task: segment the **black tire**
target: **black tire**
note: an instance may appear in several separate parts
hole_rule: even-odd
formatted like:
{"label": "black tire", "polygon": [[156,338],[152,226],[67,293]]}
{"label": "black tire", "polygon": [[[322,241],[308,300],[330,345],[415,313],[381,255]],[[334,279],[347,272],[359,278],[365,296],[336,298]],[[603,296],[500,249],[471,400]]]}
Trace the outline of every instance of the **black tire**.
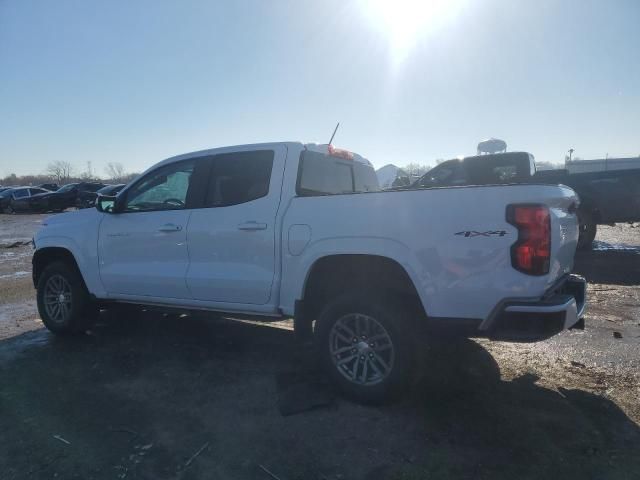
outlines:
{"label": "black tire", "polygon": [[5,211],[6,213],[11,214],[15,214],[15,211],[13,207],[12,207],[10,203],[6,208]]}
{"label": "black tire", "polygon": [[[408,311],[392,300],[385,301],[379,293],[368,295],[351,295],[343,296],[329,302],[321,312],[316,322],[315,333],[316,344],[323,367],[336,386],[349,397],[359,402],[367,404],[379,404],[395,399],[407,384],[414,362],[414,347],[412,339]],[[344,339],[349,335],[343,328],[351,324],[351,332],[360,338],[351,338],[353,345],[349,346]],[[386,348],[388,340],[379,338],[385,333],[391,345],[390,349]],[[347,361],[348,357],[354,355],[354,351],[358,351],[352,361]],[[359,331],[356,323],[356,316],[361,323]],[[362,327],[367,325],[374,327],[367,329]],[[367,333],[371,333],[371,337],[365,338]],[[348,348],[345,353],[339,351]]]}
{"label": "black tire", "polygon": [[[37,303],[40,316],[44,324],[53,334],[71,334],[83,331],[90,327],[95,319],[96,309],[91,300],[81,275],[74,266],[62,261],[55,261],[45,267],[39,278],[37,288]],[[65,300],[59,300],[57,309],[52,303],[56,293],[64,296]]]}
{"label": "black tire", "polygon": [[591,248],[597,232],[597,226],[592,213],[582,209],[578,211],[579,231],[579,236],[577,249],[583,251],[590,250]]}

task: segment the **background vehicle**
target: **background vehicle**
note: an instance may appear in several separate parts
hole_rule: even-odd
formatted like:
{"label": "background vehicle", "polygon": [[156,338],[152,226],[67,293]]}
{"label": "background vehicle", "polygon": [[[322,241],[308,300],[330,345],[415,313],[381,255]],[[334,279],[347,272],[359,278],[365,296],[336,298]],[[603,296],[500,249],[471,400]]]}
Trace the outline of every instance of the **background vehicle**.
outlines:
{"label": "background vehicle", "polygon": [[617,222],[631,222],[640,221],[640,167],[631,169],[627,168],[638,163],[628,162],[621,164],[620,168],[608,170],[596,170],[591,163],[585,167],[575,167],[579,162],[575,161],[570,164],[572,169],[576,169],[580,173],[573,173],[565,169],[544,170],[536,171],[534,157],[527,152],[511,152],[493,155],[481,155],[446,161],[435,167],[414,183],[412,187],[433,187],[514,183],[546,183],[567,185],[579,194],[580,202],[578,214],[580,226],[579,250],[590,248],[596,234],[597,224],[611,224]]}
{"label": "background vehicle", "polygon": [[100,195],[107,196],[116,195],[124,188],[126,184],[116,184],[114,185],[107,185],[98,190],[94,192],[88,191],[83,192],[78,195],[77,206],[79,208],[85,208],[94,207],[96,198]]}
{"label": "background vehicle", "polygon": [[7,207],[9,206],[11,199],[11,191],[15,189],[16,188],[22,188],[20,187],[10,187],[3,189],[0,193],[0,213],[4,212]]}
{"label": "background vehicle", "polygon": [[523,183],[530,183],[532,178],[536,173],[534,156],[526,152],[510,152],[504,153],[472,156],[459,159],[453,159],[441,163],[426,173],[412,184],[410,188],[446,187],[451,186],[479,185]]}
{"label": "background vehicle", "polygon": [[187,154],[158,163],[125,188],[117,197],[97,197],[97,207],[50,217],[34,238],[33,276],[41,319],[52,332],[64,333],[80,329],[95,309],[119,302],[150,304],[172,308],[209,310],[272,318],[292,315],[298,336],[314,334],[322,361],[329,375],[345,392],[365,402],[386,399],[406,382],[419,347],[422,329],[501,339],[530,341],[548,337],[579,322],[585,303],[585,281],[570,275],[578,236],[575,193],[567,187],[550,185],[509,185],[391,191],[380,191],[372,164],[358,155],[328,146],[291,142],[229,147]]}
{"label": "background vehicle", "polygon": [[0,197],[0,211],[8,213],[14,213],[20,211],[30,211],[31,209],[30,201],[33,196],[46,192],[46,190],[38,187],[19,187],[5,191],[8,193]]}
{"label": "background vehicle", "polygon": [[37,186],[39,187],[49,191],[55,191],[59,189],[59,188],[58,184],[54,183],[45,183]]}
{"label": "background vehicle", "polygon": [[36,210],[45,212],[52,211],[60,212],[71,207],[77,206],[79,199],[87,192],[93,193],[106,185],[94,182],[82,182],[80,183],[73,183],[65,185],[56,191],[44,193],[33,198],[32,206]]}
{"label": "background vehicle", "polygon": [[640,221],[640,167],[632,170],[618,170],[596,171],[580,173],[571,173],[564,169],[538,171],[534,177],[534,181],[563,184],[569,186],[578,193],[580,200],[578,215],[580,222],[580,237],[578,249],[590,249],[597,232],[597,224],[612,224],[618,222],[633,222]]}

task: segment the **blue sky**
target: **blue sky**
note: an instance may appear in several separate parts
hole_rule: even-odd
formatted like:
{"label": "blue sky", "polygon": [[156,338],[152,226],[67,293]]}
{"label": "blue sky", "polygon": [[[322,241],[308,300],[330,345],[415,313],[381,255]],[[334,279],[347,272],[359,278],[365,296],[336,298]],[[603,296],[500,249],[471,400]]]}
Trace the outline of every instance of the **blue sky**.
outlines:
{"label": "blue sky", "polygon": [[372,15],[371,1],[135,1],[56,1],[0,0],[0,175],[42,172],[49,161],[70,160],[81,172],[91,160],[94,171],[102,175],[107,161],[121,161],[129,171],[139,171],[171,155],[217,146],[280,140],[327,141],[337,120],[342,123],[334,143],[367,156],[378,167],[390,162],[401,165],[411,162],[434,164],[435,159],[473,153],[478,140],[492,136],[506,139],[510,150],[528,150],[539,160],[561,162],[568,147],[582,158],[640,154],[640,1],[557,0],[525,1],[510,0],[458,1],[455,12],[434,11],[432,18],[423,18],[399,56],[390,28],[380,15]]}

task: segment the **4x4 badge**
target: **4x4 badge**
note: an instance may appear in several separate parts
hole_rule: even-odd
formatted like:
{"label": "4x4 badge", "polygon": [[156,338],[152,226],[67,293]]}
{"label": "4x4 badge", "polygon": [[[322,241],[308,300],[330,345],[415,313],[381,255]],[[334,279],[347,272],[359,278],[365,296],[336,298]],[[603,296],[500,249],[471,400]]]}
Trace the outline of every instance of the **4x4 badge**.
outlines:
{"label": "4x4 badge", "polygon": [[497,231],[487,231],[483,232],[473,231],[461,231],[454,234],[466,237],[473,237],[482,236],[487,237],[494,236],[498,236],[503,237],[509,232],[502,230]]}

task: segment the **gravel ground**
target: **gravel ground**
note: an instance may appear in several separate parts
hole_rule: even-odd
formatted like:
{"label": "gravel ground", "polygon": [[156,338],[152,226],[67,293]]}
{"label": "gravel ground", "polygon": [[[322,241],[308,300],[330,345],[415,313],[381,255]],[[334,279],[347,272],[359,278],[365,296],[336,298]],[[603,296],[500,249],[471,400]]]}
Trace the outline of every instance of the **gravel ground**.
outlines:
{"label": "gravel ground", "polygon": [[640,478],[640,226],[600,227],[594,251],[576,255],[576,271],[589,279],[589,305],[585,332],[571,331],[534,345],[465,340],[432,347],[424,361],[424,371],[399,404],[375,408],[358,406],[333,395],[318,373],[311,348],[295,343],[287,321],[267,325],[216,318],[209,315],[175,316],[140,310],[103,320],[95,329],[80,338],[60,339],[48,334],[37,317],[30,275],[31,246],[15,243],[30,238],[43,216],[0,216],[0,398],[0,470],[2,479],[43,478],[209,478],[270,479],[265,469],[284,479],[553,478]]}

